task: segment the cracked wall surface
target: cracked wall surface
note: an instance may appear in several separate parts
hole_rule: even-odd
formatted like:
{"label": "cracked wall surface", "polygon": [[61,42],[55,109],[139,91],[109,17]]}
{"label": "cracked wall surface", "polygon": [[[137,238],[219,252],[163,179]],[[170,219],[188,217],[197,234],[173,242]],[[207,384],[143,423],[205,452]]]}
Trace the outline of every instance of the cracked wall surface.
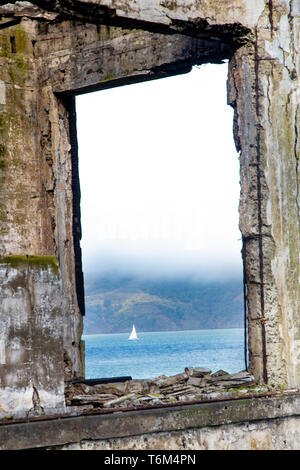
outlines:
{"label": "cracked wall surface", "polygon": [[[0,268],[1,275],[0,303],[0,396],[6,396],[1,414],[29,413],[54,408],[64,409],[63,380],[84,376],[83,344],[81,339],[84,310],[80,244],[80,193],[77,159],[75,94],[188,72],[193,65],[229,59],[228,102],[234,109],[234,137],[240,160],[240,226],[243,242],[249,359],[249,368],[257,380],[279,388],[300,388],[299,240],[299,51],[300,2],[289,0],[164,1],[128,0],[45,1],[7,3],[0,7]],[[51,336],[51,346],[46,350],[38,339]],[[48,294],[33,295],[31,303],[27,301],[29,290],[39,292],[39,288]],[[31,259],[40,259],[38,266],[32,266]],[[27,398],[22,401],[16,398],[24,393]]]}

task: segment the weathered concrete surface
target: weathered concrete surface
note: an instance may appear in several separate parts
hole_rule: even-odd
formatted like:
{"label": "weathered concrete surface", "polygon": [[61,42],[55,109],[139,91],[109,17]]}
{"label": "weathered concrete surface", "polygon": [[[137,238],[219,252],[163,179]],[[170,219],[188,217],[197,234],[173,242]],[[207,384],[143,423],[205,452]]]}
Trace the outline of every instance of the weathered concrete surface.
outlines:
{"label": "weathered concrete surface", "polygon": [[[300,387],[300,365],[299,178],[298,169],[299,147],[299,39],[300,7],[298,2],[290,0],[189,1],[145,1],[107,0],[55,2],[44,1],[6,3],[0,7],[0,184],[0,256],[50,256],[59,259],[60,303],[62,326],[56,342],[60,351],[62,337],[64,360],[59,366],[63,372],[58,374],[57,389],[61,386],[61,377],[72,378],[84,375],[81,344],[83,301],[80,243],[80,193],[77,169],[77,150],[74,94],[185,72],[194,64],[230,59],[228,90],[228,102],[235,108],[234,131],[235,141],[240,154],[241,179],[240,224],[243,240],[243,252],[247,298],[250,370],[258,381],[282,388]],[[9,317],[11,331],[17,331],[17,322],[2,297],[0,311],[4,324]],[[24,389],[30,387],[20,361],[19,367]],[[7,354],[7,344],[1,346],[2,356]],[[5,383],[7,371],[0,379]],[[14,392],[21,390],[21,381]],[[53,295],[53,310],[57,302]]]}
{"label": "weathered concrete surface", "polygon": [[[79,23],[64,22],[59,24],[50,25],[42,41],[35,46],[35,53],[41,65],[47,63],[48,67],[44,70],[47,74],[53,90],[58,93],[80,93],[115,86],[163,77],[177,73],[184,73],[190,70],[191,65],[205,63],[209,61],[218,63],[232,54],[233,45],[224,45],[210,41],[193,38],[177,34],[171,35],[147,32],[139,30],[127,30],[123,28],[105,28],[94,25],[83,25]],[[81,51],[78,55],[77,43],[81,43]],[[53,41],[53,36],[60,37],[60,41]]]}
{"label": "weathered concrete surface", "polygon": [[164,375],[155,378],[142,380],[129,380],[122,382],[90,385],[87,381],[81,382],[77,380],[67,383],[65,388],[66,404],[75,410],[92,411],[102,408],[109,409],[136,408],[146,406],[158,406],[168,404],[205,401],[211,399],[235,398],[248,395],[252,396],[269,392],[268,387],[255,384],[254,378],[246,370],[233,374],[220,370],[212,374],[209,369],[201,367],[185,368],[185,372],[168,377]]}
{"label": "weathered concrete surface", "polygon": [[[199,30],[203,30],[203,26],[210,28],[211,26],[223,24],[238,24],[250,28],[254,28],[265,8],[266,2],[263,0],[240,0],[236,1],[228,0],[222,1],[222,6],[215,0],[152,0],[149,6],[149,0],[136,0],[132,1],[124,0],[81,0],[77,1],[43,0],[30,2],[41,7],[41,8],[62,14],[72,15],[80,18],[106,22],[107,24],[119,22],[122,20],[128,23],[133,21],[142,23],[144,27],[147,27],[147,23],[159,26],[165,25],[169,27],[180,27],[183,29],[190,23],[196,22],[201,22]],[[25,2],[16,2],[21,4]]]}
{"label": "weathered concrete surface", "polygon": [[267,420],[257,421],[253,423],[243,423],[213,427],[209,426],[201,429],[187,429],[183,431],[178,431],[149,434],[146,433],[141,436],[134,436],[127,438],[120,438],[90,441],[91,440],[84,440],[80,442],[63,446],[61,450],[157,450],[232,450],[299,450],[300,445],[299,434],[299,417],[295,418],[288,418],[273,420]]}
{"label": "weathered concrete surface", "polygon": [[120,413],[92,415],[46,420],[36,420],[31,422],[0,425],[0,450],[13,450],[34,448],[55,449],[144,449],[278,449],[300,449],[300,405],[299,394],[289,393],[270,397],[215,402],[160,409],[152,409],[141,411],[131,411]]}

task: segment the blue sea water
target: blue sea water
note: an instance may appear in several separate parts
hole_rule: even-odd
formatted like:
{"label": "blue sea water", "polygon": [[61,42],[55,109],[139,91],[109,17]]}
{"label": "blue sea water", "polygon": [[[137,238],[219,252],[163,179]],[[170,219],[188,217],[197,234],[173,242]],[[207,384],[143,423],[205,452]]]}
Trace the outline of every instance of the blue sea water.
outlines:
{"label": "blue sea water", "polygon": [[86,350],[86,378],[101,378],[125,376],[130,376],[134,379],[140,379],[153,378],[163,374],[172,375],[183,372],[186,367],[206,367],[215,372],[220,369],[232,373],[240,371],[245,369],[244,354],[244,329],[213,329],[211,330],[198,330],[163,332],[138,332],[139,339],[135,341],[128,341],[128,334],[108,334],[84,335]]}

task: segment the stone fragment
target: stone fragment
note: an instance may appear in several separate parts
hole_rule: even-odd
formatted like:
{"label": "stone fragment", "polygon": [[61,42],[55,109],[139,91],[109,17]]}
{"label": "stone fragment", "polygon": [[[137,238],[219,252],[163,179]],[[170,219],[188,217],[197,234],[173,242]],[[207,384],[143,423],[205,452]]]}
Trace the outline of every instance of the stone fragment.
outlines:
{"label": "stone fragment", "polygon": [[188,392],[193,391],[193,387],[185,386],[183,387],[177,387],[173,389],[167,389],[169,390],[162,392],[168,395],[170,395],[174,397],[182,394],[186,394],[186,392]]}
{"label": "stone fragment", "polygon": [[158,398],[156,398],[152,400],[152,404],[161,404],[164,402]]}
{"label": "stone fragment", "polygon": [[125,393],[133,392],[142,393],[147,393],[151,391],[153,392],[158,389],[158,388],[157,384],[153,381],[149,380],[134,380],[126,382],[125,391]]}
{"label": "stone fragment", "polygon": [[86,405],[79,405],[77,406],[73,405],[69,407],[67,405],[66,410],[66,412],[71,414],[73,416],[79,415],[79,414],[87,412],[93,410],[94,408],[93,404],[90,404]]}
{"label": "stone fragment", "polygon": [[0,14],[4,16],[26,17],[40,19],[53,21],[58,17],[58,13],[51,13],[44,10],[26,1],[17,1],[19,2],[8,3],[4,6],[0,6]]}
{"label": "stone fragment", "polygon": [[213,377],[212,376],[207,378],[207,382],[210,384],[211,383],[222,383],[220,382],[230,380],[230,374],[225,374],[227,375],[221,375]]}
{"label": "stone fragment", "polygon": [[165,394],[172,393],[178,391],[184,390],[188,388],[190,388],[185,385],[187,384],[176,384],[165,387],[161,387],[160,389],[161,393]]}
{"label": "stone fragment", "polygon": [[215,377],[229,375],[229,373],[223,370],[220,370],[216,371],[217,372],[211,374],[211,377]]}
{"label": "stone fragment", "polygon": [[191,385],[197,387],[206,387],[204,386],[208,383],[207,382],[206,378],[190,376],[186,383],[187,385]]}
{"label": "stone fragment", "polygon": [[143,397],[139,397],[138,400],[140,402],[147,402],[152,400],[154,398],[150,396],[145,396]]}
{"label": "stone fragment", "polygon": [[215,384],[220,385],[223,387],[231,388],[241,386],[245,384],[249,385],[254,384],[254,377],[251,375],[246,371],[241,371],[241,372],[234,374],[217,375],[213,376],[213,375],[208,379],[208,383],[212,383]]}
{"label": "stone fragment", "polygon": [[185,374],[176,374],[176,375],[164,378],[160,378],[156,383],[158,384],[160,388],[170,386],[176,384],[186,383],[185,382],[185,381],[187,377]]}
{"label": "stone fragment", "polygon": [[[241,393],[245,394],[250,393],[246,386],[254,383],[253,376],[246,371],[242,371],[234,374],[230,374],[222,370],[210,375],[210,370],[205,368],[198,367],[194,368],[186,368],[184,373],[168,377],[164,375],[151,379],[143,380],[132,380],[121,383],[116,383],[100,384],[92,386],[88,386],[84,384],[67,384],[65,388],[66,394],[66,404],[74,409],[85,406],[111,408],[118,408],[150,406],[167,403],[216,399],[221,399],[236,395],[236,393]],[[243,386],[243,389],[236,392],[235,389]]]}
{"label": "stone fragment", "polygon": [[195,394],[190,393],[190,394],[178,396],[178,400],[181,401],[197,401],[195,400],[200,399],[198,398],[200,397]]}
{"label": "stone fragment", "polygon": [[[70,151],[72,139],[68,129],[75,124],[70,118],[73,114],[64,100],[58,100],[52,91],[67,92],[69,96],[102,86],[135,81],[139,75],[144,79],[183,72],[183,64],[197,64],[230,57],[228,81],[228,102],[234,109],[234,136],[241,167],[240,227],[243,238],[243,256],[246,273],[250,366],[258,382],[277,387],[300,388],[299,301],[299,134],[299,2],[291,0],[280,1],[246,0],[221,2],[211,1],[142,1],[137,2],[106,0],[12,2],[5,0],[0,7],[1,23],[1,81],[0,100],[2,124],[1,135],[2,160],[1,179],[1,254],[59,253],[59,279],[40,277],[37,270],[31,280],[32,286],[21,294],[26,271],[21,268],[9,270],[19,272],[12,285],[5,289],[7,297],[3,303],[4,290],[2,285],[1,304],[2,322],[0,326],[2,344],[0,362],[4,364],[1,391],[6,400],[0,404],[5,413],[16,412],[26,414],[32,405],[32,391],[28,387],[34,378],[39,385],[40,407],[64,408],[63,382],[65,378],[62,361],[64,350],[69,354],[67,372],[78,378],[83,372],[83,344],[80,340],[82,329],[81,306],[77,305],[82,282],[75,283],[77,276],[73,269],[80,266],[80,213],[76,207],[80,187],[73,178],[72,159],[76,158],[76,146]],[[250,385],[251,378],[230,378],[232,382]],[[20,350],[14,350],[9,366],[9,344],[20,345]],[[225,377],[217,384],[224,387],[229,380]],[[173,35],[158,34],[167,27]],[[9,410],[17,394],[16,403],[17,409]],[[40,295],[41,284],[45,286],[45,295]],[[208,42],[216,45],[211,49],[206,49]],[[32,3],[55,12],[46,12]],[[8,269],[4,268],[3,281],[7,277]],[[59,14],[64,21],[54,21]],[[23,396],[25,388],[31,399]]]}
{"label": "stone fragment", "polygon": [[101,394],[108,393],[114,394],[119,396],[124,395],[127,391],[127,383],[125,382],[123,383],[114,383],[100,384],[94,385],[92,388],[96,391],[93,393]]}
{"label": "stone fragment", "polygon": [[249,372],[245,371],[243,371],[233,374],[230,375],[231,380],[237,380],[250,381],[254,380],[254,378]]}

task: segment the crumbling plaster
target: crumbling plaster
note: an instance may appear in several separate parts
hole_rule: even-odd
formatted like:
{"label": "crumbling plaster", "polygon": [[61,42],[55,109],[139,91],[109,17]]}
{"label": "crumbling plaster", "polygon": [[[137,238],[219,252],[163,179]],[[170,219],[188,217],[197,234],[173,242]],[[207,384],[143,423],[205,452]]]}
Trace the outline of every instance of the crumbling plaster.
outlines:
{"label": "crumbling plaster", "polygon": [[[28,336],[34,349],[34,340],[44,331],[44,324],[34,321],[38,311],[35,304],[27,306],[24,293],[16,282],[10,297],[24,304],[16,319],[4,299],[7,279],[15,275],[16,270],[29,276],[22,263],[16,268],[13,262],[15,256],[54,257],[59,267],[54,287],[49,279],[48,309],[56,316],[55,336],[65,360],[59,363],[60,371],[49,368],[47,379],[38,373],[34,389],[29,375],[56,358],[55,345],[48,356],[31,358],[28,375],[22,372],[27,362],[20,353],[18,364],[2,366],[0,387],[7,396],[28,388],[32,397],[37,390],[40,397],[45,397],[39,406],[56,408],[63,400],[63,379],[79,377],[84,374],[82,334],[82,300],[80,240],[80,190],[76,168],[77,152],[74,94],[187,72],[192,65],[229,59],[228,102],[234,109],[234,137],[240,156],[240,227],[243,239],[250,370],[257,380],[278,388],[299,388],[300,381],[299,248],[299,22],[300,7],[298,2],[278,0],[174,1],[83,0],[63,1],[41,1],[8,3],[0,6],[0,203],[1,237],[0,241],[1,267],[4,281],[0,287],[2,320],[6,326],[1,332],[2,358],[11,356],[12,344],[19,341],[20,331],[17,325],[28,317],[31,326]],[[2,413],[27,413],[36,401],[32,398],[32,404],[17,405],[10,399]],[[6,377],[19,367],[20,384],[6,387]],[[37,285],[43,284],[43,270],[34,266]],[[54,381],[59,398],[49,398]]]}

